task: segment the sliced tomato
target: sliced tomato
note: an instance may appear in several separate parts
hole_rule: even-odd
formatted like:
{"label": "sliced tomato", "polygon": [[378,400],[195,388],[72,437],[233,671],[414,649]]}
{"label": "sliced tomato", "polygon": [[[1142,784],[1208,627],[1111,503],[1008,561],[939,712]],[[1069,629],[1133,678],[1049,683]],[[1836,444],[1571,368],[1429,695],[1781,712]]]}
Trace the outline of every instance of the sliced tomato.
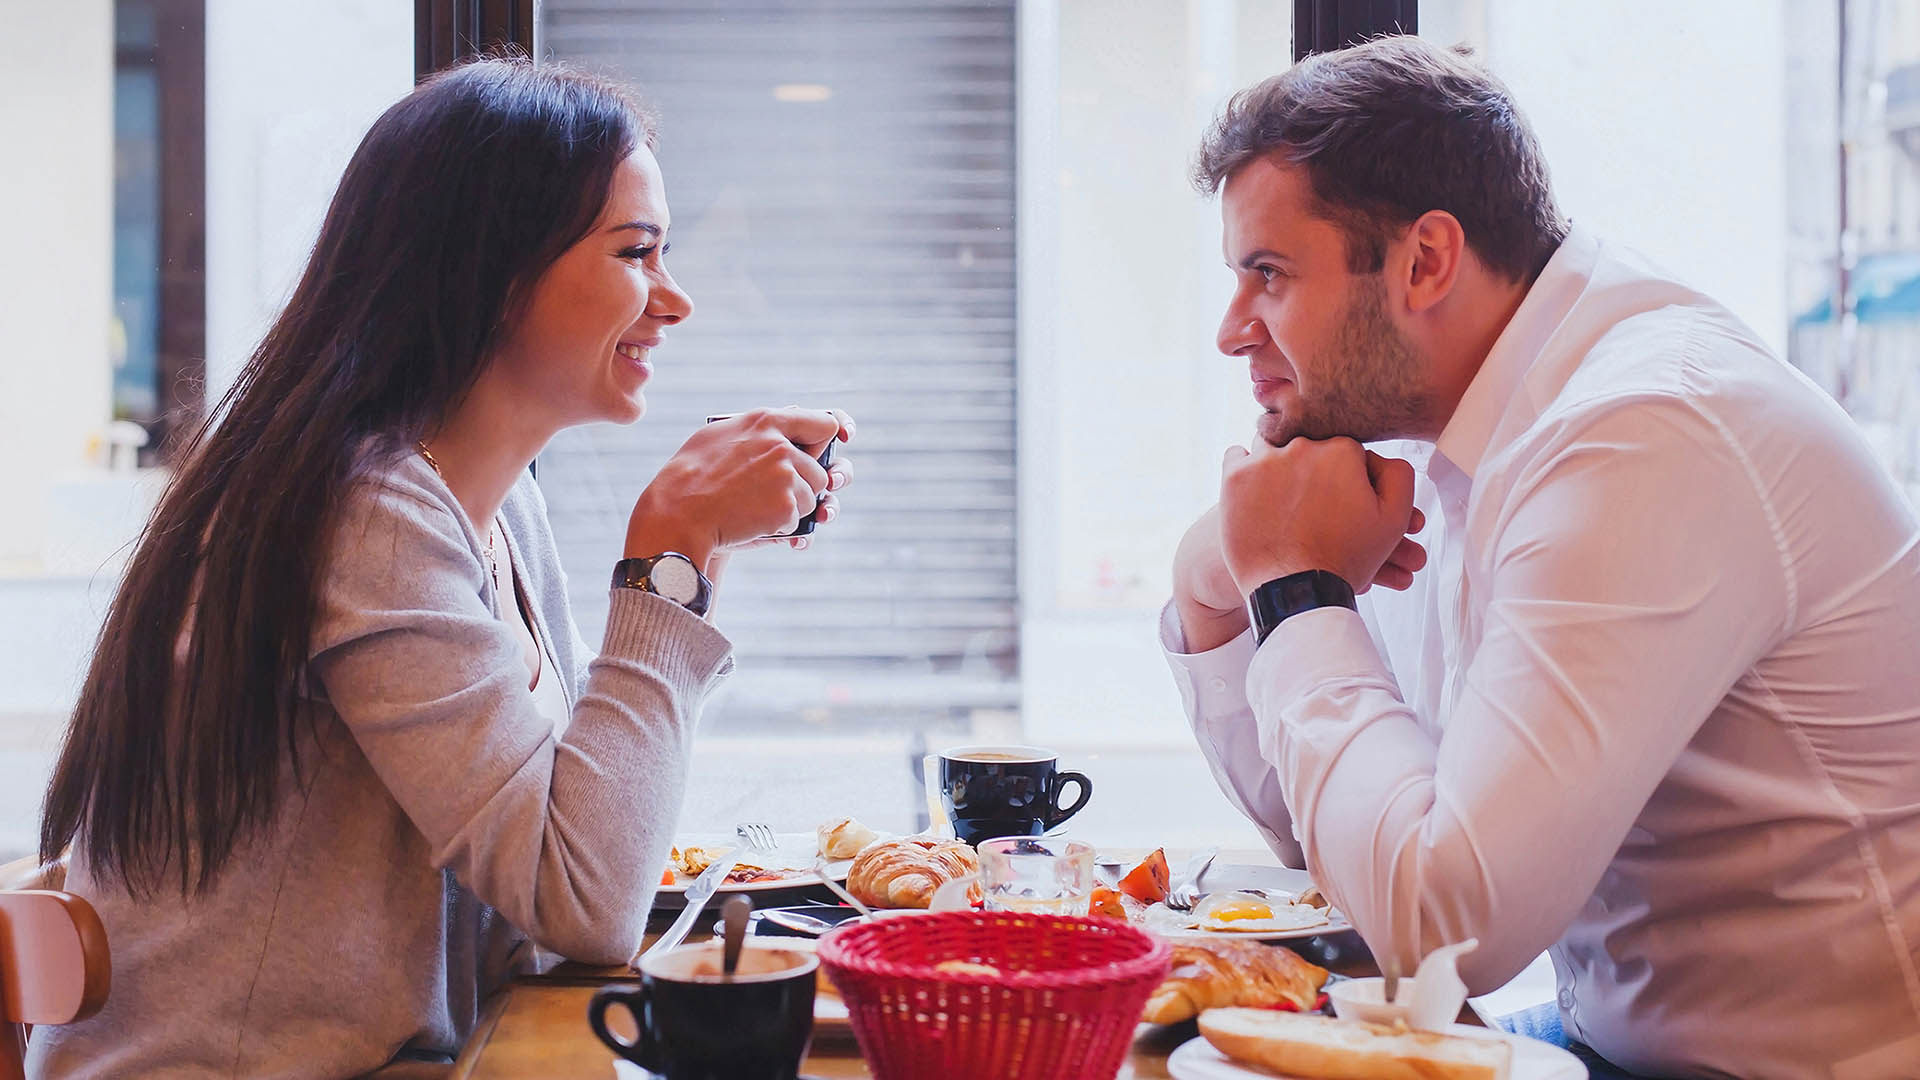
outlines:
{"label": "sliced tomato", "polygon": [[1143,903],[1150,904],[1165,900],[1168,894],[1170,873],[1163,849],[1156,849],[1117,883],[1119,891]]}
{"label": "sliced tomato", "polygon": [[1114,889],[1099,885],[1092,891],[1088,915],[1111,917],[1125,921],[1128,917],[1120,893]]}

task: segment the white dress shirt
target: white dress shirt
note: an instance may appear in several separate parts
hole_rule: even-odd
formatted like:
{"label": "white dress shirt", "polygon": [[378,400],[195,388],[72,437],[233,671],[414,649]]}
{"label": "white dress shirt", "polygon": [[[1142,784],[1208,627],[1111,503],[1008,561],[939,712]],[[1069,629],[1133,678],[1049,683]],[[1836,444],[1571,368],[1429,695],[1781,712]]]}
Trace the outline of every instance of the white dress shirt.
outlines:
{"label": "white dress shirt", "polygon": [[1408,592],[1370,591],[1359,614],[1333,607],[1288,618],[1255,653],[1251,636],[1190,656],[1170,606],[1161,632],[1201,747],[1228,797],[1260,826],[1283,859],[1304,856],[1320,884],[1380,955],[1398,955],[1403,972],[1438,945],[1478,938],[1461,971],[1476,993],[1497,988],[1545,948],[1552,956],[1566,1031],[1622,1067],[1652,1075],[1756,1078],[1920,1076],[1920,524],[1848,417],[1719,305],[1576,229],[1531,289],[1435,444],[1411,446],[1432,561]]}

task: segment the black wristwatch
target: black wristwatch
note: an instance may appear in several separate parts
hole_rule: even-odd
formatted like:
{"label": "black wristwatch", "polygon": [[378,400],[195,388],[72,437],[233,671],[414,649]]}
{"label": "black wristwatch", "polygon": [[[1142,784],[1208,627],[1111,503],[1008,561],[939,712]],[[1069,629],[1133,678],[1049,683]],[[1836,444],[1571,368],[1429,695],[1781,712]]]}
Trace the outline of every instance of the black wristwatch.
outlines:
{"label": "black wristwatch", "polygon": [[612,587],[639,589],[678,603],[697,616],[705,617],[710,609],[713,593],[712,584],[689,557],[678,552],[669,551],[654,556],[624,559],[616,564],[612,579]]}
{"label": "black wristwatch", "polygon": [[1262,644],[1277,626],[1288,617],[1321,607],[1338,606],[1357,610],[1354,590],[1340,575],[1324,570],[1311,570],[1281,577],[1258,586],[1248,597],[1248,606],[1257,644]]}

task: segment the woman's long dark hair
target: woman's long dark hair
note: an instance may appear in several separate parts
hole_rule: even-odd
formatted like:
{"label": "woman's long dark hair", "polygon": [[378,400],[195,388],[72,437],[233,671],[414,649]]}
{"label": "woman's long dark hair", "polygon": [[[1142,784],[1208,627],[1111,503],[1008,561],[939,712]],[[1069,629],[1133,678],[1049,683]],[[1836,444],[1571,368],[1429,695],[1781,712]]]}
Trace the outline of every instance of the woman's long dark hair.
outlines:
{"label": "woman's long dark hair", "polygon": [[145,896],[176,880],[182,895],[205,892],[239,846],[279,811],[286,755],[300,783],[296,701],[309,650],[318,583],[338,505],[362,471],[410,451],[465,396],[538,275],[594,225],[619,162],[654,139],[651,117],[611,82],[510,59],[491,59],[439,74],[387,110],[367,133],[346,169],[299,284],[231,390],[199,431],[141,537],[104,624],[46,797],[40,840],[42,858],[52,859],[77,838],[90,871]]}

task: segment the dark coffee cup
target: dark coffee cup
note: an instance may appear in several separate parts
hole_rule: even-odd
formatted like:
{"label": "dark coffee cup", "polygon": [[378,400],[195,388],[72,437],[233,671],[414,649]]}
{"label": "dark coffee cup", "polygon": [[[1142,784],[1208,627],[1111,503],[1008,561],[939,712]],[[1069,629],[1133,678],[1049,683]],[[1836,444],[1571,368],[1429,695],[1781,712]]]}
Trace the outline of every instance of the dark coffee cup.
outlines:
{"label": "dark coffee cup", "polygon": [[[676,948],[641,959],[639,985],[605,985],[591,999],[588,1018],[595,1033],[618,1055],[668,1080],[795,1080],[811,1039],[818,957],[799,950],[754,946],[743,949],[738,969],[731,978],[722,974],[722,950],[718,941]],[[629,1042],[607,1028],[606,1013],[616,1005],[632,1013],[639,1035]]]}
{"label": "dark coffee cup", "polygon": [[[940,753],[939,776],[941,803],[959,839],[971,845],[992,837],[1038,835],[1060,825],[1086,805],[1093,787],[1083,773],[1058,770],[1056,753],[1042,748],[1016,745],[975,745],[947,750]],[[1068,782],[1078,784],[1077,798],[1071,805],[1062,807],[1060,798]]]}
{"label": "dark coffee cup", "polygon": [[[817,504],[814,510],[800,518],[796,526],[791,532],[773,534],[763,539],[782,539],[810,535],[818,524],[819,508]],[[831,468],[834,456],[834,440],[830,440],[817,459],[823,469]],[[739,413],[708,415],[704,421],[709,424],[724,420],[731,419]]]}

